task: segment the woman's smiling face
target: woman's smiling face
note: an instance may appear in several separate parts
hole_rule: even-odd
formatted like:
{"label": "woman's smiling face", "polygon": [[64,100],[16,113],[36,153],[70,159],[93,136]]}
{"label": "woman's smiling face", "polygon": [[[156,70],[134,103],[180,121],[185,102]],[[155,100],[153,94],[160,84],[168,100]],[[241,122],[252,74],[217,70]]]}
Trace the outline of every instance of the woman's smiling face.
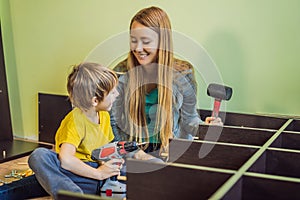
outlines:
{"label": "woman's smiling face", "polygon": [[140,65],[146,65],[151,63],[156,62],[157,56],[158,54],[159,36],[155,31],[141,24],[136,21],[135,20],[132,24],[130,32],[130,48]]}

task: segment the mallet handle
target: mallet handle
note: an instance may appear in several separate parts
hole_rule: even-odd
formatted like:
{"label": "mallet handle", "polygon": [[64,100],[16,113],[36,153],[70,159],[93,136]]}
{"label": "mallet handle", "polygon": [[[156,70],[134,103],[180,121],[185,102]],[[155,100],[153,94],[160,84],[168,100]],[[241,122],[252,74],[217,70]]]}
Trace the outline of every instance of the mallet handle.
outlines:
{"label": "mallet handle", "polygon": [[213,117],[217,118],[219,114],[220,104],[221,106],[221,100],[219,99],[215,99],[214,104],[213,112],[212,113],[212,117]]}

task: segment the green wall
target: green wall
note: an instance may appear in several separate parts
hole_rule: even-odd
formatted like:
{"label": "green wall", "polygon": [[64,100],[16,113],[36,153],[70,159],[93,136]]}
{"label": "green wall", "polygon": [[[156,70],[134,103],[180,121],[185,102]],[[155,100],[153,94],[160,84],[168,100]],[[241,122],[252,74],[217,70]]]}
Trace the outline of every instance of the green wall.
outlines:
{"label": "green wall", "polygon": [[[1,14],[8,81],[14,134],[19,137],[38,139],[38,130],[37,93],[42,92],[58,94],[66,94],[66,77],[71,65],[82,61],[100,44],[113,40],[108,50],[102,51],[101,55],[103,59],[109,58],[114,53],[118,56],[122,56],[124,43],[118,45],[116,37],[127,31],[130,19],[141,8],[151,5],[156,5],[166,10],[170,17],[174,31],[184,35],[198,45],[202,45],[216,66],[223,82],[233,88],[234,92],[232,99],[226,105],[226,110],[234,112],[291,115],[300,115],[300,85],[298,77],[300,73],[300,0],[283,1],[263,0],[244,1],[238,0],[218,0],[214,1],[194,0],[154,0],[150,1],[142,0],[63,0],[0,0]],[[198,104],[200,108],[210,109],[213,101],[206,94],[206,80],[199,72],[197,76],[199,85]],[[211,67],[199,64],[200,71]],[[186,58],[190,55],[178,55]]]}

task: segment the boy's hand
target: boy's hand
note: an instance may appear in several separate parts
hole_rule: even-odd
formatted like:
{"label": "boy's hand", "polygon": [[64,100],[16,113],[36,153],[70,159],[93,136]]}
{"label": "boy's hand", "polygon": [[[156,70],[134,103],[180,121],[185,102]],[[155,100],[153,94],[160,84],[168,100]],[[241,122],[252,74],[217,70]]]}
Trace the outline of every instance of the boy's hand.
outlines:
{"label": "boy's hand", "polygon": [[123,159],[112,159],[106,162],[105,162],[96,169],[101,173],[98,174],[101,176],[97,178],[100,180],[106,179],[112,176],[119,175],[120,173],[120,169],[122,168],[124,161]]}

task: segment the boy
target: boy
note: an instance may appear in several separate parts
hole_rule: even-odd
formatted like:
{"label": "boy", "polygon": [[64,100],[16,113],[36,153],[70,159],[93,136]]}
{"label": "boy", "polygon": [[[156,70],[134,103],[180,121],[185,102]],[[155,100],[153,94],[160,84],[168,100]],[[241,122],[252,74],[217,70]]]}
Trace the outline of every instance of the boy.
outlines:
{"label": "boy", "polygon": [[110,124],[110,117],[108,111],[110,110],[115,99],[119,94],[116,88],[118,81],[116,74],[112,70],[95,63],[83,63],[74,66],[72,71],[68,77],[67,88],[71,102],[75,108],[66,115],[62,121],[60,126],[57,131],[55,138],[55,152],[44,148],[38,148],[31,154],[28,161],[31,168],[35,173],[36,178],[46,191],[55,199],[58,191],[59,190],[67,190],[72,192],[92,194],[99,194],[104,180],[112,176],[118,175],[124,159],[113,159],[100,165],[92,160],[91,155],[92,150],[100,147],[112,141],[114,137]]}

